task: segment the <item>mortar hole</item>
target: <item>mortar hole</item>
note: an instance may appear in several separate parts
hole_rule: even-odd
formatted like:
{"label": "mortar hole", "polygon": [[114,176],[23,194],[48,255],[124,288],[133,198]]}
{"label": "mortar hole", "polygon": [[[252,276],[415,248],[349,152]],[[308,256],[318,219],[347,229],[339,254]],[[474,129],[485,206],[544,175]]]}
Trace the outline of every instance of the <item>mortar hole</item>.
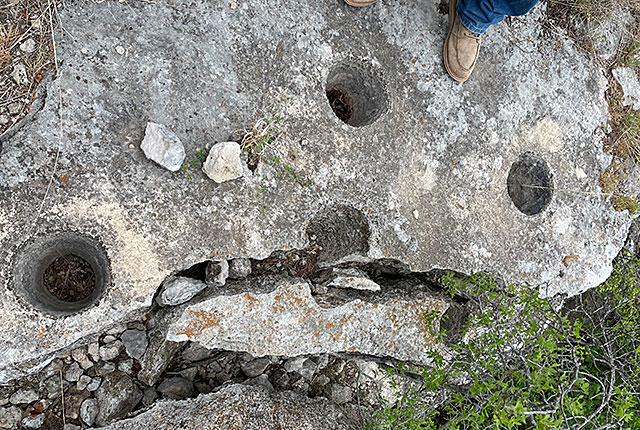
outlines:
{"label": "mortar hole", "polygon": [[348,124],[352,116],[353,112],[351,107],[351,103],[349,95],[345,91],[335,88],[327,92],[327,97],[330,103],[331,107],[333,111],[339,119]]}
{"label": "mortar hole", "polygon": [[57,257],[45,270],[43,276],[43,285],[53,296],[64,302],[76,302],[84,300],[90,296],[93,292],[95,287],[95,275],[91,266],[86,260],[73,254]]}
{"label": "mortar hole", "polygon": [[361,62],[354,62],[349,64],[342,64],[333,68],[327,77],[326,94],[330,106],[335,115],[342,121],[354,127],[361,127],[371,124],[377,120],[387,108],[387,97],[382,79],[372,68]]}
{"label": "mortar hole", "polygon": [[525,153],[512,165],[507,180],[507,193],[518,210],[527,215],[532,216],[543,212],[547,207],[551,201],[553,194],[553,182],[551,173],[547,164],[544,160],[530,153]]}

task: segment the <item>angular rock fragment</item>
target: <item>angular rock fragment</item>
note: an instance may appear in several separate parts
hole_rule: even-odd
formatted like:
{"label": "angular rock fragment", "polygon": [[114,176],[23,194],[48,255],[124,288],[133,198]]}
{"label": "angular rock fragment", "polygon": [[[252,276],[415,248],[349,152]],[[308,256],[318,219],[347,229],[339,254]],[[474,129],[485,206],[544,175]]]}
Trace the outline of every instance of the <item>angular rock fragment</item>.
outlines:
{"label": "angular rock fragment", "polygon": [[381,286],[367,277],[365,273],[357,269],[338,269],[333,271],[333,277],[326,285],[339,288],[348,288],[360,290],[375,291],[380,291]]}
{"label": "angular rock fragment", "polygon": [[141,358],[146,350],[148,343],[147,337],[145,332],[141,330],[127,330],[121,335],[121,339],[124,345],[125,350],[129,356],[137,360]]}
{"label": "angular rock fragment", "polygon": [[165,339],[165,335],[159,331],[150,331],[150,342],[148,347],[140,362],[141,366],[141,370],[138,374],[138,379],[145,384],[150,386],[154,385],[158,382],[161,375],[166,369],[174,355],[182,348],[183,343],[169,341]]}
{"label": "angular rock fragment", "polygon": [[304,357],[295,357],[290,359],[285,362],[284,367],[287,372],[295,372],[302,376],[307,380],[311,380],[317,369],[316,363],[309,359]]}
{"label": "angular rock fragment", "polygon": [[83,422],[89,426],[93,425],[98,414],[99,410],[98,401],[95,399],[91,398],[83,401],[80,408],[80,417]]}
{"label": "angular rock fragment", "polygon": [[251,386],[234,384],[222,388],[214,393],[202,395],[195,399],[179,401],[165,401],[159,402],[149,410],[133,418],[117,422],[101,430],[137,430],[151,428],[155,430],[199,430],[203,429],[230,430],[240,429],[247,430],[355,430],[361,428],[356,415],[331,404],[325,398],[311,399],[289,392],[271,392],[260,386]]}
{"label": "angular rock fragment", "polygon": [[269,359],[265,357],[259,358],[248,362],[241,366],[242,370],[247,377],[252,378],[256,377],[264,373],[264,372],[270,363]]}
{"label": "angular rock fragment", "polygon": [[167,339],[173,341],[196,341],[205,347],[244,351],[256,356],[275,355],[298,355],[324,353],[352,352],[389,357],[421,363],[430,363],[429,351],[435,347],[436,339],[427,325],[424,316],[428,312],[442,313],[448,306],[443,300],[431,297],[422,297],[409,300],[388,300],[382,303],[372,303],[356,300],[334,308],[322,309],[312,297],[309,285],[305,282],[281,282],[274,291],[266,294],[253,294],[248,292],[229,296],[218,296],[188,307],[179,319],[169,328]]}
{"label": "angular rock fragment", "polygon": [[23,64],[16,64],[14,67],[11,75],[15,82],[19,85],[26,85],[28,82],[28,78],[26,68]]}
{"label": "angular rock fragment", "polygon": [[178,377],[166,379],[158,386],[158,391],[162,394],[163,398],[170,399],[184,399],[190,397],[193,392],[193,383],[186,378]]}
{"label": "angular rock fragment", "polygon": [[64,377],[64,379],[70,382],[77,382],[83,374],[83,370],[82,369],[76,361],[69,366],[65,372]]}
{"label": "angular rock fragment", "polygon": [[163,167],[171,171],[176,171],[180,169],[185,157],[185,152],[183,144],[177,136],[169,128],[162,124],[148,122],[145,132],[145,136],[141,144],[141,148],[144,152],[145,156]]}
{"label": "angular rock fragment", "polygon": [[135,407],[142,397],[142,394],[130,377],[123,373],[117,371],[105,376],[104,380],[100,387],[96,392],[96,398],[98,402],[99,410],[95,422],[99,425],[104,425],[113,420],[125,416]]}
{"label": "angular rock fragment", "polygon": [[37,392],[33,390],[21,389],[12,394],[9,399],[10,403],[15,404],[13,405],[20,404],[24,404],[31,403],[38,400],[39,396]]}
{"label": "angular rock fragment", "polygon": [[40,414],[35,416],[28,416],[24,418],[23,419],[21,423],[22,427],[25,429],[39,429],[43,426],[44,422],[45,416],[44,414]]}
{"label": "angular rock fragment", "polygon": [[207,285],[201,281],[195,279],[183,277],[176,277],[175,279],[166,283],[156,300],[160,306],[175,306],[184,303],[188,301],[201,291],[207,287]]}
{"label": "angular rock fragment", "polygon": [[206,276],[205,280],[206,284],[215,287],[220,287],[225,285],[226,281],[229,276],[229,264],[225,259],[220,261],[210,261],[206,268]]}
{"label": "angular rock fragment", "polygon": [[241,177],[243,174],[243,162],[240,157],[241,153],[241,149],[239,144],[235,142],[221,142],[213,146],[210,150],[207,158],[203,166],[203,172],[211,179],[217,183],[221,183]]}
{"label": "angular rock fragment", "polygon": [[104,345],[100,347],[99,352],[101,359],[105,361],[109,361],[114,359],[119,356],[122,351],[124,347],[121,341],[115,341],[114,342]]}
{"label": "angular rock fragment", "polygon": [[234,279],[241,279],[246,277],[251,274],[252,270],[251,264],[251,260],[244,258],[237,258],[229,261],[229,278]]}
{"label": "angular rock fragment", "polygon": [[640,77],[633,67],[617,67],[611,71],[621,86],[623,91],[623,95],[622,102],[624,106],[630,106],[635,110],[640,110]]}

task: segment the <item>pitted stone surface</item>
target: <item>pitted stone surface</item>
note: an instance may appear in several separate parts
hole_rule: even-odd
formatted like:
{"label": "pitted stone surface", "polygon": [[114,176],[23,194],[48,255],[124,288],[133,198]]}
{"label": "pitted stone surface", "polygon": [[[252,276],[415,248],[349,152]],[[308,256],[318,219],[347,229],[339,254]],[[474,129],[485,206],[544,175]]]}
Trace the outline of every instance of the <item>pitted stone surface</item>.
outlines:
{"label": "pitted stone surface", "polygon": [[355,430],[361,428],[353,414],[349,414],[323,399],[310,399],[291,392],[272,393],[261,387],[234,384],[223,388],[214,393],[199,396],[198,398],[181,401],[165,401],[157,403],[150,410],[130,419],[119,421],[101,430],[139,430],[143,429],[172,430],[179,428],[183,430],[199,430],[203,429],[230,430],[242,429],[247,430]]}
{"label": "pitted stone surface", "polygon": [[381,303],[370,303],[358,300],[330,309],[322,309],[312,297],[309,283],[283,283],[270,293],[264,294],[245,293],[231,296],[219,296],[188,307],[178,321],[169,328],[167,339],[173,341],[195,341],[211,349],[227,349],[247,352],[255,356],[274,355],[285,355],[292,356],[308,354],[350,352],[391,357],[421,363],[430,363],[429,353],[435,346],[435,339],[424,318],[426,312],[443,313],[447,306],[442,300],[434,298],[423,298],[411,300],[391,300]]}
{"label": "pitted stone surface", "polygon": [[[371,232],[366,248],[369,258],[392,258],[404,261],[415,271],[445,268],[467,273],[482,270],[500,273],[505,281],[532,283],[546,294],[577,293],[602,282],[611,272],[611,261],[622,246],[630,220],[628,213],[616,213],[607,199],[598,197],[600,168],[610,164],[596,132],[608,121],[604,77],[565,37],[542,34],[540,6],[528,17],[490,28],[484,40],[481,57],[471,80],[463,85],[451,81],[442,67],[441,52],[447,28],[447,17],[437,12],[437,3],[380,2],[367,9],[349,8],[341,2],[281,2],[273,0],[240,1],[234,9],[220,2],[196,4],[188,0],[169,0],[161,2],[84,2],[60,8],[61,28],[56,36],[60,76],[47,82],[45,106],[3,143],[0,155],[0,322],[0,384],[32,370],[56,352],[148,308],[159,285],[170,274],[208,259],[245,257],[265,258],[274,250],[306,247],[305,227],[318,213],[337,204],[352,207],[365,216]],[[95,307],[63,319],[45,316],[20,300],[12,291],[11,271],[16,252],[35,236],[71,230],[91,237],[103,244],[111,264],[112,283]],[[270,114],[272,106],[280,108],[282,135],[265,152],[314,182],[305,187],[283,175],[271,164],[261,163],[253,174],[217,185],[197,169],[173,174],[151,164],[139,148],[149,118],[166,125],[182,138],[188,160],[196,160],[196,154]],[[337,118],[326,99],[327,78],[338,64],[356,64],[379,76],[388,102],[383,113],[371,124],[355,128]],[[506,179],[511,164],[526,152],[533,152],[549,164],[557,190],[545,211],[531,218],[519,212],[507,195]],[[566,255],[578,255],[565,267],[563,260]],[[289,94],[286,105],[277,101]]]}

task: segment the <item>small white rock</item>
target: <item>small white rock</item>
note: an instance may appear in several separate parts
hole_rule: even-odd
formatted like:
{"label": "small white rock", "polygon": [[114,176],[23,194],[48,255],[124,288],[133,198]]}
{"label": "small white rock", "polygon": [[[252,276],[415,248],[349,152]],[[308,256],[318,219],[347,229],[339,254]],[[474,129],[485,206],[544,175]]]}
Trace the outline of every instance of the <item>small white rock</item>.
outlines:
{"label": "small white rock", "polygon": [[77,382],[82,375],[83,374],[83,370],[82,369],[77,362],[73,362],[65,372],[64,377],[64,379],[70,382]]}
{"label": "small white rock", "polygon": [[119,362],[117,368],[122,372],[130,374],[132,372],[133,368],[133,359],[130,359]]}
{"label": "small white rock", "polygon": [[93,425],[98,414],[99,410],[98,400],[90,398],[83,401],[80,408],[80,417],[84,423],[90,426]]}
{"label": "small white rock", "polygon": [[76,388],[80,391],[86,389],[88,385],[92,382],[92,378],[86,375],[82,375],[79,379],[76,385]]}
{"label": "small white rock", "polygon": [[34,416],[36,417],[28,416],[24,418],[23,419],[21,423],[23,428],[26,429],[39,429],[43,426],[45,418],[45,414],[41,413],[41,414]]}
{"label": "small white rock", "polygon": [[635,110],[640,110],[640,85],[639,76],[633,68],[627,67],[619,67],[612,70],[614,76],[621,86],[623,91],[623,95],[622,104],[625,106],[630,106]]}
{"label": "small white rock", "polygon": [[99,387],[102,381],[102,378],[98,377],[96,377],[91,380],[91,382],[86,386],[86,390],[91,392],[96,391]]}
{"label": "small white rock", "polygon": [[39,394],[33,390],[23,389],[19,390],[11,395],[9,401],[13,404],[24,404],[31,403],[39,399]]}
{"label": "small white rock", "polygon": [[91,359],[97,362],[100,358],[99,353],[99,342],[95,342],[88,345],[88,353]]}
{"label": "small white rock", "polygon": [[241,177],[243,174],[243,162],[240,157],[241,153],[241,149],[239,144],[235,142],[223,142],[215,145],[211,148],[203,167],[203,172],[211,179],[217,183],[221,183]]}
{"label": "small white rock", "polygon": [[114,342],[100,347],[100,356],[103,361],[109,361],[115,359],[121,353],[124,348],[123,344],[119,340]]}
{"label": "small white rock", "polygon": [[71,356],[72,354],[73,359],[85,370],[91,368],[94,364],[88,357],[84,348],[80,348],[73,350]]}
{"label": "small white rock", "polygon": [[15,82],[19,85],[26,85],[28,82],[28,78],[26,68],[23,64],[16,64],[14,67],[11,75]]}
{"label": "small white rock", "polygon": [[103,338],[103,342],[106,344],[108,344],[116,341],[118,339],[113,335],[107,335]]}
{"label": "small white rock", "polygon": [[32,53],[35,49],[35,41],[31,38],[28,39],[20,44],[20,50],[27,53]]}
{"label": "small white rock", "polygon": [[10,115],[18,115],[20,112],[22,108],[22,104],[19,102],[13,102],[8,105],[8,110]]}
{"label": "small white rock", "polygon": [[156,300],[160,306],[175,306],[187,302],[198,293],[207,287],[207,285],[201,281],[194,279],[183,277],[177,277],[175,280],[168,282],[162,289]]}
{"label": "small white rock", "polygon": [[125,48],[119,45],[114,48],[119,55],[124,55],[125,53]]}
{"label": "small white rock", "polygon": [[141,144],[141,148],[147,158],[153,161],[169,170],[174,172],[179,170],[185,158],[185,150],[183,145],[179,138],[169,128],[162,124],[148,122],[145,131],[145,136]]}

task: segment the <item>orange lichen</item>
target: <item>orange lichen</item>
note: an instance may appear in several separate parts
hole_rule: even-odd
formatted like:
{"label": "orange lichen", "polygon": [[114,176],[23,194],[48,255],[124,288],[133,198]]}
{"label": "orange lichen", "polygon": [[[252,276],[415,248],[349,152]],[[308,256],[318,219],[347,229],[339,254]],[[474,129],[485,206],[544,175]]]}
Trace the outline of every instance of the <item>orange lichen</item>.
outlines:
{"label": "orange lichen", "polygon": [[191,315],[191,319],[183,330],[176,332],[176,335],[185,335],[188,337],[192,337],[200,335],[205,329],[219,326],[220,322],[220,315],[216,312],[208,312],[204,310],[188,310],[187,312]]}

